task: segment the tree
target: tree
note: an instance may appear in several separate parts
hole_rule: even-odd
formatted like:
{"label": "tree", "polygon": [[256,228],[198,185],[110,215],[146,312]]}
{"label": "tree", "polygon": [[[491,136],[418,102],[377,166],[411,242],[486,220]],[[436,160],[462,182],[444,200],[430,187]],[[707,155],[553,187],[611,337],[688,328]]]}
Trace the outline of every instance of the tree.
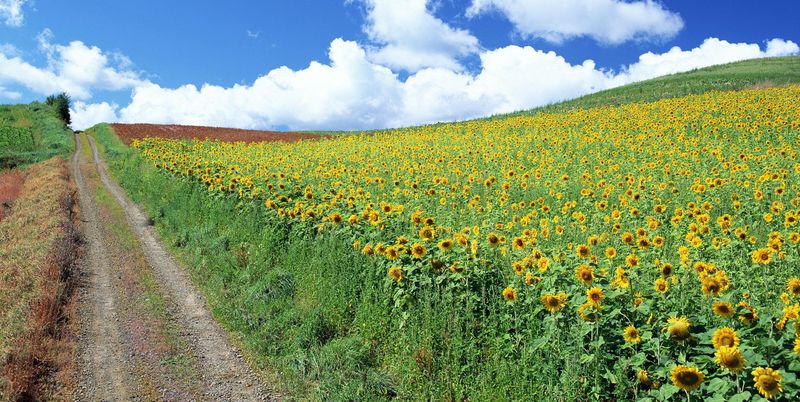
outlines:
{"label": "tree", "polygon": [[51,106],[55,107],[59,118],[63,121],[66,126],[71,124],[70,110],[71,100],[68,94],[64,92],[56,95],[51,95],[46,98],[46,103]]}

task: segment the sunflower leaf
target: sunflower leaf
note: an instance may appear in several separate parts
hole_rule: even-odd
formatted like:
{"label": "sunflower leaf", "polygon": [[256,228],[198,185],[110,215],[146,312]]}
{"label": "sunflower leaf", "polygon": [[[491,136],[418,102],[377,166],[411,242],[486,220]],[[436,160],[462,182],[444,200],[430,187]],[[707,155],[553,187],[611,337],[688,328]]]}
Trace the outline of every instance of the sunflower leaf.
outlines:
{"label": "sunflower leaf", "polygon": [[729,400],[728,398],[728,402],[742,402],[750,400],[751,396],[752,396],[750,392],[749,391],[745,391],[732,396]]}

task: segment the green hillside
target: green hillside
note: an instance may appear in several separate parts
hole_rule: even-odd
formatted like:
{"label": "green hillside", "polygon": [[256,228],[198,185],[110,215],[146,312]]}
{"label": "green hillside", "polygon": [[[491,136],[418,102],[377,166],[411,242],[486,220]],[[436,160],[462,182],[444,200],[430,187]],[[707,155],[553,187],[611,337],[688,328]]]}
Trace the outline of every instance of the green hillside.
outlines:
{"label": "green hillside", "polygon": [[526,111],[520,113],[529,114],[541,112],[556,112],[570,109],[620,105],[629,103],[653,101],[664,98],[670,98],[702,93],[714,90],[738,90],[762,86],[781,86],[800,83],[800,56],[754,59],[714,66],[660,77],[594,93],[570,100]]}
{"label": "green hillside", "polygon": [[0,105],[0,169],[30,164],[47,159],[55,155],[70,153],[73,148],[72,131],[63,123],[54,107],[38,102],[34,102],[30,104],[16,105]]}

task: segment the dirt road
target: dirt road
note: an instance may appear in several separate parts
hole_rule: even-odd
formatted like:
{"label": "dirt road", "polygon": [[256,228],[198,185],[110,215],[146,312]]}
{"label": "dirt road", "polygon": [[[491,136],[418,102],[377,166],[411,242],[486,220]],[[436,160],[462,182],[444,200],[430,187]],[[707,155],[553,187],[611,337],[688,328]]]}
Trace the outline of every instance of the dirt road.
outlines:
{"label": "dirt road", "polygon": [[[228,335],[212,318],[205,300],[182,269],[171,257],[141,210],[129,200],[121,188],[111,179],[92,139],[87,137],[91,150],[91,160],[84,150],[80,138],[76,137],[78,148],[72,161],[73,174],[77,181],[87,243],[86,276],[79,300],[81,312],[81,332],[78,343],[78,383],[76,398],[82,400],[216,400],[242,401],[279,399],[263,388],[260,381],[229,340]],[[164,298],[167,308],[161,318],[146,317],[147,309],[136,309],[137,299],[147,294],[138,282],[147,282],[147,275],[151,275],[157,286],[157,298]],[[107,227],[114,224],[125,227],[138,244],[138,250],[128,250],[112,242],[119,227]],[[106,201],[124,212],[123,222],[113,222],[113,212],[106,211],[97,202],[100,190],[108,194]],[[177,328],[174,344],[183,345],[175,348],[159,347],[168,330],[147,331],[153,327]],[[175,381],[162,367],[165,360],[186,361]],[[129,253],[137,253],[143,267],[132,269],[127,265],[135,264],[137,256]],[[93,189],[89,175],[96,181]]]}

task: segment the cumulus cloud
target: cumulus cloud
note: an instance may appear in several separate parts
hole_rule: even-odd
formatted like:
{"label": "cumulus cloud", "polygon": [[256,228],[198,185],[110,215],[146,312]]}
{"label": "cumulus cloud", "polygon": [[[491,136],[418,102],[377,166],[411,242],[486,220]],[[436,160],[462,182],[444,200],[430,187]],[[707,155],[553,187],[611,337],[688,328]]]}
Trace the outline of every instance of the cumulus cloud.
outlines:
{"label": "cumulus cloud", "polygon": [[12,52],[13,47],[6,46],[6,50],[0,52],[0,85],[16,85],[24,87],[37,94],[46,95],[58,92],[66,92],[76,100],[85,100],[91,98],[94,91],[103,90],[113,91],[132,88],[146,84],[138,72],[131,70],[131,61],[118,53],[106,52],[95,46],[88,46],[80,41],[73,41],[66,45],[52,43],[52,34],[48,29],[39,34],[39,48],[47,57],[47,66],[35,66],[23,60],[21,56]]}
{"label": "cumulus cloud", "polygon": [[16,91],[11,91],[1,86],[0,87],[0,100],[4,99],[11,100],[16,100],[20,98],[21,98],[22,94]]}
{"label": "cumulus cloud", "polygon": [[465,30],[453,28],[433,15],[428,7],[429,0],[363,0],[367,9],[367,16],[364,31],[372,42],[378,46],[368,48],[370,60],[393,69],[415,72],[428,67],[440,67],[452,70],[462,70],[458,58],[479,52],[478,39]]}
{"label": "cumulus cloud", "polygon": [[612,86],[624,84],[674,73],[688,71],[699,68],[749,59],[768,57],[793,55],[798,53],[798,45],[792,41],[780,39],[773,39],[767,42],[766,50],[762,51],[758,44],[738,43],[732,43],[715,38],[708,38],[698,47],[688,50],[683,50],[677,46],[664,53],[656,54],[649,52],[642,54],[637,62],[623,68],[621,73],[612,79]]}
{"label": "cumulus cloud", "polygon": [[680,16],[664,8],[659,2],[651,0],[632,1],[614,0],[473,0],[466,14],[471,17],[493,11],[501,12],[514,26],[517,31],[524,36],[542,38],[553,43],[559,43],[572,38],[587,36],[606,44],[617,44],[631,40],[652,39],[661,40],[673,37],[683,28],[683,22]]}
{"label": "cumulus cloud", "polygon": [[18,27],[22,26],[24,19],[24,15],[21,7],[28,1],[26,0],[0,0],[0,20],[2,20],[5,25],[12,27]]}
{"label": "cumulus cloud", "polygon": [[114,122],[119,120],[117,113],[118,105],[105,102],[88,104],[81,101],[77,101],[73,103],[70,113],[72,122],[72,127],[77,130],[82,130],[101,122]]}
{"label": "cumulus cloud", "polygon": [[424,68],[402,80],[388,68],[370,60],[365,49],[354,42],[337,39],[330,44],[328,64],[313,62],[305,69],[295,70],[283,67],[271,71],[248,85],[235,85],[231,87],[186,85],[176,88],[163,88],[153,82],[135,87],[130,104],[122,108],[106,104],[96,106],[83,104],[75,109],[77,129],[102,121],[166,123],[257,128],[288,127],[292,129],[366,129],[403,126],[477,117],[526,109],[649,78],[717,64],[753,58],[798,54],[798,45],[790,40],[772,39],[763,51],[757,44],[733,43],[709,37],[697,48],[685,50],[675,47],[662,54],[645,53],[634,63],[623,67],[617,72],[599,69],[591,59],[574,65],[554,52],[545,52],[529,46],[509,46],[480,53],[481,69],[473,73],[439,67]]}

